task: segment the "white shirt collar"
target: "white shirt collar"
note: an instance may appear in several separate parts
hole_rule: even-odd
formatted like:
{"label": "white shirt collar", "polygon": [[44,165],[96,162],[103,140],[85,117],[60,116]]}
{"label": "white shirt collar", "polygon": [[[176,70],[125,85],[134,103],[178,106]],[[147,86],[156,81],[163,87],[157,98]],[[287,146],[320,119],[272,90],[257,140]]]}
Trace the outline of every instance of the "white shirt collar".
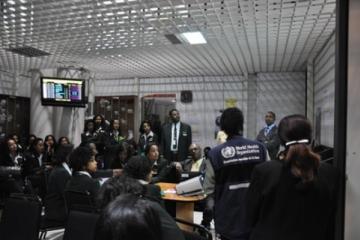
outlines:
{"label": "white shirt collar", "polygon": [[67,163],[65,162],[63,162],[62,165],[69,174],[72,175],[72,173]]}
{"label": "white shirt collar", "polygon": [[78,171],[78,174],[82,175],[86,175],[91,178],[92,178],[90,174],[86,171]]}

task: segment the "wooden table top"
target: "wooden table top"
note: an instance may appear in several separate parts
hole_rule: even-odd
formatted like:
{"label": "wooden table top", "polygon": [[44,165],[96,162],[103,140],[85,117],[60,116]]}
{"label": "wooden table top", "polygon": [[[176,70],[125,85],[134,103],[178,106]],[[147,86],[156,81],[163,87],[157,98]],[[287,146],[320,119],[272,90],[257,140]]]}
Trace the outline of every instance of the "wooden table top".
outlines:
{"label": "wooden table top", "polygon": [[179,201],[186,202],[192,202],[199,201],[205,198],[205,196],[204,195],[188,196],[183,196],[176,194],[176,190],[175,188],[176,184],[174,183],[169,183],[162,182],[155,184],[159,186],[160,186],[161,190],[164,195],[162,195],[162,198],[165,200]]}

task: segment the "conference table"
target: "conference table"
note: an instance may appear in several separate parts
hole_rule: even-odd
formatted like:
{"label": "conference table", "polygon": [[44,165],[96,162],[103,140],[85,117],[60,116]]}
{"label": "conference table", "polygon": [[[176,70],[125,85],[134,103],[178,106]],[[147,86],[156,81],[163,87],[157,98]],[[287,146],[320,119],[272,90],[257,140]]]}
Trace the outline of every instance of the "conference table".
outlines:
{"label": "conference table", "polygon": [[[163,200],[168,201],[172,201],[176,203],[176,218],[187,221],[188,222],[193,223],[194,211],[194,203],[198,201],[202,200],[206,197],[204,195],[188,196],[184,196],[176,194],[176,192],[175,188],[176,184],[174,183],[168,183],[162,182],[156,184],[161,187],[162,195]],[[183,230],[190,231],[192,231],[192,227],[182,224],[178,223],[179,227]]]}

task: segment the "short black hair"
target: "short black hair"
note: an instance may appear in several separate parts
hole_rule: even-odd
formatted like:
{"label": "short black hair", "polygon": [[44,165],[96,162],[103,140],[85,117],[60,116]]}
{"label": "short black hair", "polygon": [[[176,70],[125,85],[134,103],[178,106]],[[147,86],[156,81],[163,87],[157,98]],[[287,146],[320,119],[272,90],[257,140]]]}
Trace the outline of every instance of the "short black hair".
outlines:
{"label": "short black hair", "polygon": [[90,148],[86,147],[79,147],[72,151],[72,152],[69,157],[70,165],[73,171],[83,171],[84,169],[88,164],[91,161],[93,154]]}
{"label": "short black hair", "polygon": [[151,130],[152,125],[150,121],[149,120],[145,120],[143,121],[142,121],[139,128],[139,131],[141,134],[145,134],[144,133],[143,127],[145,123],[149,125]]}
{"label": "short black hair", "polygon": [[266,113],[270,113],[273,117],[275,121],[276,118],[276,114],[272,111],[269,111]]}
{"label": "short black hair", "polygon": [[137,155],[139,156],[134,156],[129,159],[126,164],[124,168],[124,174],[135,179],[147,180],[147,178],[150,173],[152,169],[152,161],[147,158],[143,156]]}
{"label": "short black hair", "polygon": [[162,235],[160,218],[154,204],[153,204],[148,200],[143,199],[131,194],[125,194],[119,196],[106,207],[102,212],[96,226],[95,237],[96,240],[126,240],[139,239],[158,240],[162,240]]}
{"label": "short black hair", "polygon": [[53,164],[56,165],[60,165],[64,162],[67,162],[68,158],[70,154],[73,150],[74,146],[73,144],[67,144],[63,145],[59,145],[56,150],[55,153],[55,157],[53,161]]}
{"label": "short black hair", "polygon": [[146,157],[147,155],[150,151],[151,147],[155,145],[155,146],[159,147],[157,143],[153,142],[149,142],[151,143],[147,144],[144,150],[144,153]]}
{"label": "short black hair", "polygon": [[243,130],[244,117],[242,112],[240,109],[233,107],[235,108],[227,108],[222,114],[220,120],[221,130],[223,130],[229,137],[240,134]]}
{"label": "short black hair", "polygon": [[180,112],[176,109],[174,108],[169,111],[169,115],[170,117],[173,111],[177,111],[178,113]]}
{"label": "short black hair", "polygon": [[98,205],[101,209],[105,207],[111,202],[118,196],[124,194],[133,194],[139,196],[140,196],[144,195],[145,189],[143,185],[138,182],[140,181],[137,180],[124,175],[123,175],[111,178],[104,183],[101,187],[98,194]]}

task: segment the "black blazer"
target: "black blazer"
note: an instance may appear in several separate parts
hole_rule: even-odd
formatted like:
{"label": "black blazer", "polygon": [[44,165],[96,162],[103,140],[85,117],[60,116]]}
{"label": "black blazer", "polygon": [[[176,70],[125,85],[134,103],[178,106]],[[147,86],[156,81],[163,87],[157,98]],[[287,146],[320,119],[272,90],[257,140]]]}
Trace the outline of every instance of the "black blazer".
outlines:
{"label": "black blazer", "polygon": [[251,231],[250,240],[275,240],[282,239],[301,240],[305,239],[310,240],[326,240],[331,239],[336,203],[339,174],[332,166],[324,163],[319,167],[317,178],[312,184],[305,185],[300,179],[291,174],[290,168],[282,162],[276,160],[257,165],[253,171],[251,183],[247,195],[247,222]]}
{"label": "black blazer", "polygon": [[262,129],[259,133],[256,138],[256,140],[262,143],[266,146],[267,149],[271,160],[275,160],[280,147],[280,140],[278,136],[278,130],[277,126],[274,126],[265,137],[265,128]]}
{"label": "black blazer", "polygon": [[[180,127],[178,143],[178,161],[183,161],[187,158],[188,154],[188,149],[190,145],[192,142],[192,132],[191,127],[187,124],[180,122]],[[162,130],[161,141],[161,151],[164,157],[165,158],[171,162],[172,161],[173,161],[172,157],[171,148],[171,137],[172,123],[168,123],[163,126]]]}
{"label": "black blazer", "polygon": [[[138,153],[143,153],[145,150],[145,141],[144,136],[142,133],[139,138],[138,145]],[[146,146],[147,145],[150,143],[154,143],[158,144],[158,138],[156,134],[154,132],[152,136],[148,136],[147,139],[146,144],[147,142]]]}
{"label": "black blazer", "polygon": [[93,196],[94,200],[96,199],[98,192],[100,188],[100,183],[96,180],[89,176],[82,174],[77,173],[79,172],[75,172],[71,178],[67,183],[65,191],[67,190],[84,192],[86,191],[90,192],[91,196]]}
{"label": "black blazer", "polygon": [[67,183],[71,178],[70,174],[64,167],[60,165],[55,167],[51,172],[49,176],[48,184],[47,189],[47,193],[45,199],[45,216],[47,220],[57,221],[60,222],[65,222],[67,214],[66,213],[64,197],[64,191]]}

